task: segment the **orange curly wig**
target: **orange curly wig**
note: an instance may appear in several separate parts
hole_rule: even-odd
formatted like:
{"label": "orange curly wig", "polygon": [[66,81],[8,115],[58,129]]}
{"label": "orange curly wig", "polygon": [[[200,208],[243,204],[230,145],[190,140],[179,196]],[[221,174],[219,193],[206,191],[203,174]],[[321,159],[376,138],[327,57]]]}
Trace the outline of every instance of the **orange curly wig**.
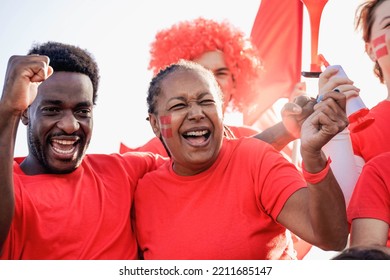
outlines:
{"label": "orange curly wig", "polygon": [[191,21],[183,21],[175,24],[169,28],[159,31],[155,37],[155,41],[151,43],[149,69],[155,74],[169,65],[178,61],[181,59],[192,60],[197,58],[206,52],[218,50],[223,52],[226,65],[232,74],[236,87],[235,93],[232,97],[232,104],[234,109],[242,110],[245,107],[249,106],[251,101],[256,94],[256,86],[262,71],[262,66],[260,57],[258,51],[252,43],[249,38],[246,38],[243,32],[233,26],[227,21],[218,22],[200,17]]}

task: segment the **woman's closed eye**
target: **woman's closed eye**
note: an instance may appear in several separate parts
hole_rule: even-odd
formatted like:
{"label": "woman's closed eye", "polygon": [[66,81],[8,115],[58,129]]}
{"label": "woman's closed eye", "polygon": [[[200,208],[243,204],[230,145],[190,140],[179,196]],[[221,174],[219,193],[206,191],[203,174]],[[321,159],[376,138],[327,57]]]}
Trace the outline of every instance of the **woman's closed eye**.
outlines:
{"label": "woman's closed eye", "polygon": [[168,111],[177,110],[179,110],[187,107],[187,104],[183,102],[179,103],[177,103],[172,105],[172,106],[169,107]]}
{"label": "woman's closed eye", "polygon": [[201,100],[199,103],[202,105],[207,105],[205,106],[209,105],[213,105],[215,104],[215,100],[213,99],[203,99],[205,100]]}

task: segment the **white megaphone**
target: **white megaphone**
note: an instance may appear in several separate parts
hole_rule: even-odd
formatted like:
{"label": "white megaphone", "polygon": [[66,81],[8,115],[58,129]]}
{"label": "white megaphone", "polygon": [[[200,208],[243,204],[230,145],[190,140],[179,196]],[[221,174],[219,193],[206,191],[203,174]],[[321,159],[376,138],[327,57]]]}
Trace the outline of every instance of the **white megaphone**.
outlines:
{"label": "white megaphone", "polygon": [[[348,97],[346,105],[346,113],[350,123],[350,125],[341,132],[334,136],[322,149],[326,156],[330,157],[332,161],[330,165],[331,169],[343,192],[347,206],[348,205],[354,188],[361,172],[361,170],[365,162],[363,158],[354,155],[351,138],[350,137],[350,131],[356,132],[365,128],[372,123],[375,119],[366,117],[366,116],[369,111],[359,96],[355,97]],[[331,65],[330,67],[339,69],[337,75],[340,76],[347,77],[343,69],[340,65]]]}
{"label": "white megaphone", "polygon": [[[357,132],[362,130],[370,125],[374,122],[374,117],[368,117],[369,109],[365,105],[362,99],[358,96],[354,96],[347,99],[346,108],[346,112],[348,119],[350,123],[349,128],[351,132]],[[339,65],[331,65],[326,68],[336,68],[340,71],[335,75],[342,77],[346,77],[348,78],[343,68]]]}
{"label": "white megaphone", "polygon": [[347,206],[349,202],[354,188],[361,172],[361,169],[364,164],[364,160],[360,157],[355,156],[353,150],[349,129],[345,127],[345,129],[333,137],[322,149],[326,156],[331,158],[332,161],[330,165],[332,171],[339,185],[343,192]]}

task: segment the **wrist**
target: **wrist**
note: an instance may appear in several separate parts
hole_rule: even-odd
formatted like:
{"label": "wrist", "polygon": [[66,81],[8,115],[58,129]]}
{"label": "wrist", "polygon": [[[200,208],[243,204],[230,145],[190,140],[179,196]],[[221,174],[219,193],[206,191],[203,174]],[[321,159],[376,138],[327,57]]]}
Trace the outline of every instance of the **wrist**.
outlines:
{"label": "wrist", "polygon": [[300,137],[295,137],[287,128],[283,122],[281,122],[275,125],[276,129],[277,127],[276,132],[274,137],[275,139],[275,143],[277,143],[280,147],[279,151],[280,150],[281,150],[287,145],[291,142],[299,138]]}
{"label": "wrist", "polygon": [[302,170],[303,176],[308,184],[316,184],[324,180],[324,179],[327,175],[329,172],[331,160],[330,157],[329,157],[326,162],[326,164],[324,168],[321,171],[314,173],[309,172],[306,170],[304,162],[302,162]]}
{"label": "wrist", "polygon": [[286,132],[284,133],[288,134],[288,137],[290,137],[291,141],[295,140],[300,138],[300,129],[298,128],[290,128],[288,127],[283,123],[284,128]]}

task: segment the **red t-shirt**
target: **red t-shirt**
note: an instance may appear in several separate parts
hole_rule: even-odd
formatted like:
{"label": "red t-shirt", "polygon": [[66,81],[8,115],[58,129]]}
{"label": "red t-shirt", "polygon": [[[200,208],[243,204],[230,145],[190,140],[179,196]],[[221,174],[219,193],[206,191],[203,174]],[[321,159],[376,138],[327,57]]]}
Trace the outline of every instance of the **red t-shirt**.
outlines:
{"label": "red t-shirt", "polygon": [[377,155],[381,154],[381,153],[390,151],[390,147],[389,143],[390,139],[390,127],[389,123],[390,119],[390,101],[382,101],[372,108],[366,117],[373,117],[375,120],[371,125],[364,129],[358,132],[352,133],[351,131],[351,138],[354,151],[355,154],[363,158],[366,162]]}
{"label": "red t-shirt", "polygon": [[120,145],[119,152],[122,154],[128,152],[149,152],[161,155],[167,158],[168,154],[160,139],[156,137],[154,137],[142,146],[135,148],[131,148],[124,144],[125,143],[120,143]]}
{"label": "red t-shirt", "polygon": [[[360,218],[372,218],[384,221],[390,225],[390,152],[386,152],[374,158],[366,163],[359,178],[350,201],[347,212],[348,216],[348,220],[351,224],[353,219]],[[390,247],[390,230],[387,246]]]}
{"label": "red t-shirt", "polygon": [[155,155],[140,154],[86,155],[80,167],[70,174],[46,174],[30,176],[24,174],[19,165],[23,158],[15,158],[14,167],[15,213],[10,232],[5,244],[2,259],[50,259],[54,260],[65,259],[137,259],[137,246],[130,220],[130,210],[132,206],[134,190],[138,179],[161,163]]}
{"label": "red t-shirt", "polygon": [[135,211],[137,238],[145,259],[295,259],[296,255],[289,231],[275,221],[286,201],[294,192],[307,185],[301,175],[294,166],[268,144],[253,138],[243,138],[239,139],[224,139],[223,146],[217,160],[208,170],[193,176],[178,176],[172,169],[172,162],[164,164],[161,168],[149,173],[139,182],[135,195]]}

